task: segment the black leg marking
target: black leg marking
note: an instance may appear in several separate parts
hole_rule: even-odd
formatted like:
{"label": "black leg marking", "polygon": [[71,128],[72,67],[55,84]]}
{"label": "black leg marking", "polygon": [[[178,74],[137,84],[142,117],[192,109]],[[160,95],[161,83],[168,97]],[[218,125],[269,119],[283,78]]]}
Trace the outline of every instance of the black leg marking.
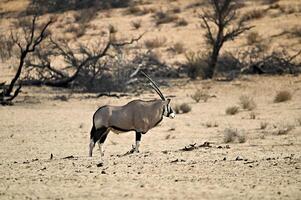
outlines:
{"label": "black leg marking", "polygon": [[136,142],[139,141],[141,141],[141,136],[142,136],[140,132],[136,132]]}

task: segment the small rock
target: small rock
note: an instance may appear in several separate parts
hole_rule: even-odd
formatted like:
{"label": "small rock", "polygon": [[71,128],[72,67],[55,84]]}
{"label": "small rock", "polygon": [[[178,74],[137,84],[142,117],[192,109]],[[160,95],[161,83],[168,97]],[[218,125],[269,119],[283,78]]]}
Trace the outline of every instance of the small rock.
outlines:
{"label": "small rock", "polygon": [[103,170],[102,169],[101,174],[105,174],[107,173]]}
{"label": "small rock", "polygon": [[103,165],[102,161],[101,163],[99,163],[95,166],[99,167],[102,167]]}
{"label": "small rock", "polygon": [[225,158],[224,156],[223,161],[226,161],[226,157]]}
{"label": "small rock", "polygon": [[237,156],[235,160],[238,161],[240,161],[245,160],[239,156]]}

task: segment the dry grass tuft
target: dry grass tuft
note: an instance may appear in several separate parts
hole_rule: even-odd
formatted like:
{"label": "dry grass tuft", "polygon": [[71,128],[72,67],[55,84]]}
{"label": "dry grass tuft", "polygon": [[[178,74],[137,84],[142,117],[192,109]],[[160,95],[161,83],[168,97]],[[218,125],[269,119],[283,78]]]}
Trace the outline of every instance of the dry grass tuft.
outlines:
{"label": "dry grass tuft", "polygon": [[175,26],[187,26],[188,24],[188,22],[183,18],[178,19],[175,23]]}
{"label": "dry grass tuft", "polygon": [[143,21],[139,20],[135,20],[137,21],[132,21],[131,24],[132,27],[137,30],[141,27],[141,22]]}
{"label": "dry grass tuft", "polygon": [[156,37],[156,38],[145,40],[144,43],[146,48],[151,49],[162,47],[166,42],[168,40],[164,37]]}
{"label": "dry grass tuft", "polygon": [[274,135],[286,135],[292,130],[296,127],[295,126],[291,124],[285,124],[281,126],[280,126],[276,132],[274,132]]}
{"label": "dry grass tuft", "polygon": [[198,89],[197,89],[193,95],[191,95],[191,98],[197,103],[199,103],[200,100],[203,100],[204,102],[208,102],[207,101],[209,98],[210,97],[207,92],[202,91]]}
{"label": "dry grass tuft", "polygon": [[227,108],[226,107],[225,113],[228,115],[234,115],[238,113],[239,111],[239,107],[237,106],[232,106]]}
{"label": "dry grass tuft", "polygon": [[244,14],[241,18],[242,21],[248,21],[262,18],[264,15],[265,11],[262,9],[256,9],[249,11]]}
{"label": "dry grass tuft", "polygon": [[262,129],[262,130],[267,128],[268,124],[267,122],[261,122],[260,125],[260,129]]}
{"label": "dry grass tuft", "polygon": [[118,30],[114,25],[110,24],[109,24],[108,28],[110,33],[113,34],[118,32]]}
{"label": "dry grass tuft", "polygon": [[176,114],[182,114],[187,113],[191,111],[191,107],[190,105],[186,103],[181,103],[183,104],[176,104],[173,108]]}
{"label": "dry grass tuft", "polygon": [[251,119],[256,119],[256,113],[254,112],[252,112],[249,114],[250,118]]}
{"label": "dry grass tuft", "polygon": [[205,123],[205,125],[207,128],[218,127],[218,125],[216,121],[209,121]]}
{"label": "dry grass tuft", "polygon": [[162,24],[170,23],[175,21],[179,18],[175,15],[167,12],[160,11],[156,11],[158,12],[154,13],[152,17],[153,17],[157,26],[158,26]]}
{"label": "dry grass tuft", "polygon": [[226,128],[224,131],[224,140],[223,138],[224,143],[226,143],[235,142],[236,140],[240,143],[244,143],[246,141],[246,137],[244,133],[238,133],[238,130],[236,129],[230,128]]}
{"label": "dry grass tuft", "polygon": [[285,90],[281,90],[283,91],[279,91],[276,95],[274,99],[274,103],[278,103],[288,101],[292,99],[292,95],[289,91]]}
{"label": "dry grass tuft", "polygon": [[256,104],[254,100],[252,100],[254,99],[250,97],[245,95],[242,95],[239,99],[240,102],[239,103],[243,109],[250,110],[254,110],[256,108]]}
{"label": "dry grass tuft", "polygon": [[248,45],[252,45],[260,43],[262,40],[262,39],[258,32],[253,31],[249,33],[246,38],[247,42]]}
{"label": "dry grass tuft", "polygon": [[173,45],[172,47],[167,50],[169,50],[175,53],[180,54],[184,52],[185,50],[184,44],[182,42],[178,42],[174,44]]}
{"label": "dry grass tuft", "polygon": [[191,111],[191,106],[190,105],[186,103],[182,103],[180,106],[180,111],[181,109],[182,113],[187,113]]}

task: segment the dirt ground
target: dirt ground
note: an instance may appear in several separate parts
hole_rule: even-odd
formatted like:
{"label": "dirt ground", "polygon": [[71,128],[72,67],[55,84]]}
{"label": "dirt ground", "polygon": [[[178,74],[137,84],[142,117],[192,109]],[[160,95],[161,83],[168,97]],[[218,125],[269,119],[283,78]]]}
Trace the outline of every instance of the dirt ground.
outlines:
{"label": "dirt ground", "polygon": [[[198,81],[194,82],[172,81],[172,87],[162,89],[165,95],[176,95],[172,99],[173,105],[186,102],[193,108],[190,113],[177,115],[174,120],[165,118],[161,124],[143,136],[140,153],[124,156],[134,142],[134,132],[119,134],[110,133],[105,144],[104,166],[97,166],[100,160],[98,148],[94,148],[94,157],[88,158],[89,133],[93,114],[97,107],[106,104],[121,105],[133,99],[140,98],[144,99],[157,98],[155,94],[145,93],[139,97],[131,96],[118,99],[105,97],[92,99],[90,94],[71,94],[66,91],[50,89],[45,87],[37,88],[25,88],[14,106],[0,107],[0,199],[164,199],[300,199],[301,195],[301,133],[301,103],[301,77],[284,76],[274,77],[243,77],[233,82]],[[240,110],[236,115],[225,115],[225,109],[230,106],[238,105],[240,95],[248,95],[254,98],[257,106],[253,111]],[[242,143],[233,142],[227,144],[223,142],[224,130],[229,127],[234,128],[240,133],[246,135],[246,141]],[[289,90],[293,95],[292,100],[281,103],[273,103],[273,99],[278,90]],[[213,96],[206,102],[195,103],[190,97],[198,88]],[[295,127],[281,136],[276,134],[280,129],[288,125]],[[184,147],[194,143],[197,148],[187,151],[181,151]],[[265,129],[260,128],[262,122],[269,123]],[[60,100],[63,94],[68,97],[67,101]],[[210,146],[200,147],[204,142],[209,142]],[[249,115],[255,115],[255,119],[251,119]],[[209,127],[214,123],[218,127]]]}

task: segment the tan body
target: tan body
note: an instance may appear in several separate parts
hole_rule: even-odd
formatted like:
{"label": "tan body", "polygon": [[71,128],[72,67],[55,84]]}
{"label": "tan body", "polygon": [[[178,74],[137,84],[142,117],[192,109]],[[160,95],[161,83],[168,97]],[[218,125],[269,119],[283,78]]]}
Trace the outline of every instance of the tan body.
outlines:
{"label": "tan body", "polygon": [[118,130],[115,132],[137,131],[135,132],[145,133],[149,130],[154,127],[162,120],[163,116],[163,109],[166,104],[166,102],[162,100],[143,101],[141,100],[134,100],[123,106],[105,106],[96,111],[93,118],[94,125],[96,130],[103,127],[107,127],[111,130]]}

